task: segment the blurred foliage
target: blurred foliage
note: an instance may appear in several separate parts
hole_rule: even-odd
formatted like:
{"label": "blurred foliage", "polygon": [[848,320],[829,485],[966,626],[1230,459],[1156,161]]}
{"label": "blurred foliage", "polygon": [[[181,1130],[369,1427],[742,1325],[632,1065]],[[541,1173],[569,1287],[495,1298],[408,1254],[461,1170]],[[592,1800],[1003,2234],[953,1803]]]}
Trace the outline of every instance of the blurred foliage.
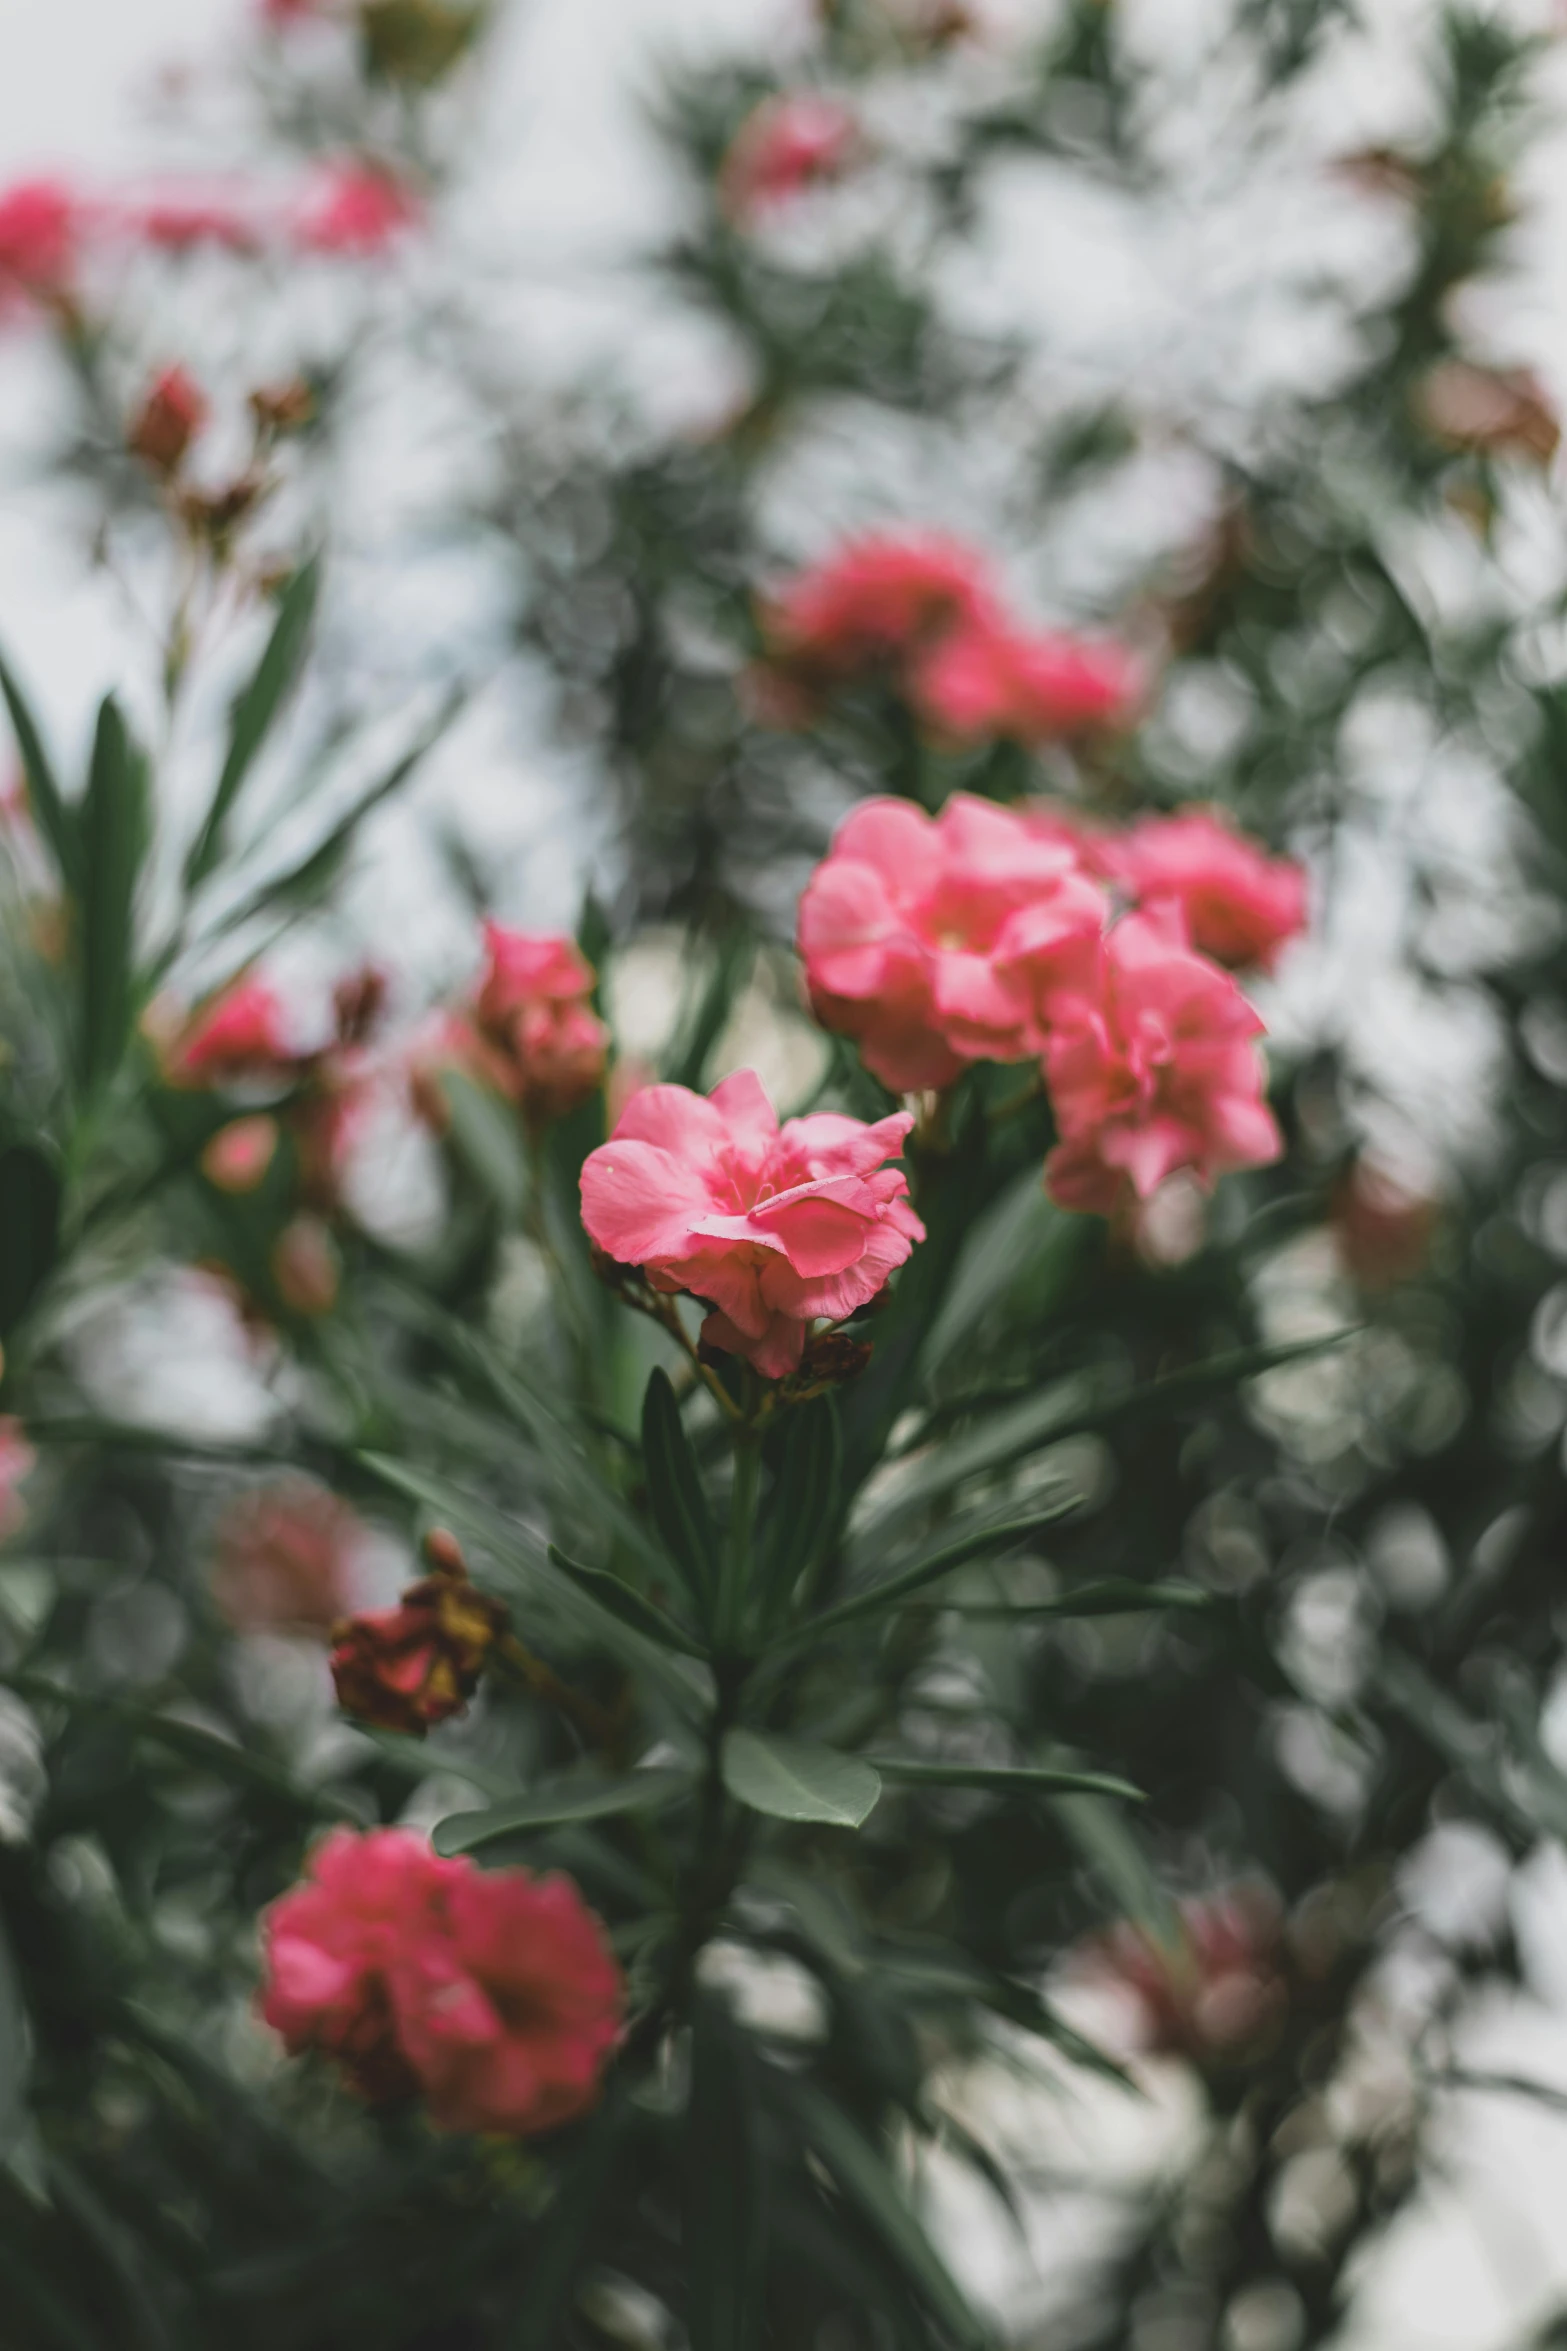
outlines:
{"label": "blurred foliage", "polygon": [[[65,776],[17,678],[3,673],[29,809],[0,928],[0,1402],[42,1454],[1,1566],[0,2231],[14,2351],[206,2351],[211,2344],[472,2351],[620,2344],[825,2351],[991,2341],[922,2223],[933,2150],[1017,2206],[1033,2153],[988,2136],[967,2082],[1040,2062],[1039,2118],[1083,2082],[1135,2099],[1137,2080],[1078,2027],[1061,1978],[1120,1921],[1177,1953],[1192,1902],[1255,1879],[1276,1899],[1278,2012],[1255,2041],[1189,2040],[1205,2115],[1192,2160],[1131,2198],[1038,2342],[1233,2345],[1236,2310],[1273,2309],[1277,2351],[1329,2341],[1359,2265],[1420,2184],[1427,2127],[1451,2111],[1448,2037],[1476,1978],[1519,1968],[1508,1934],[1439,1947],[1410,1915],[1406,1871],[1435,1825],[1478,1824],[1514,1858],[1567,1831],[1567,1783],[1542,1724],[1560,1675],[1567,1145],[1567,699],[1551,668],[1561,598],[1424,596],[1410,535],[1446,530],[1487,575],[1535,461],[1430,430],[1421,387],[1461,346],[1455,295],[1504,262],[1539,46],[1489,9],[1433,17],[1420,142],[1350,161],[1405,222],[1397,280],[1350,318],[1350,357],[1328,391],[1274,396],[1256,426],[1051,391],[1024,345],[958,329],[936,291],[972,251],[997,163],[1051,169],[1157,204],[1168,91],[1104,0],[1072,0],[1029,54],[965,80],[962,14],[842,0],[795,66],[855,101],[946,94],[945,135],[874,153],[895,195],[870,234],[794,241],[725,207],[722,160],[779,69],[687,69],[660,106],[687,209],[654,274],[720,332],[743,392],[707,433],[659,433],[468,370],[496,433],[484,493],[455,522],[504,554],[510,636],[550,682],[552,732],[602,783],[618,854],[580,937],[603,974],[670,925],[685,987],[663,1074],[707,1082],[736,1001],[784,964],[797,885],[860,793],[1053,790],[1102,814],[1204,796],[1313,859],[1329,913],[1359,792],[1345,729],[1373,691],[1503,779],[1523,922],[1465,984],[1494,1017],[1506,1069],[1483,1151],[1390,1209],[1366,1190],[1375,1083],[1332,1036],[1274,1074],[1286,1159],[1223,1188],[1191,1246],[1159,1256],[1043,1199],[1048,1113],[1001,1070],[971,1072],[913,1155],[928,1241],[874,1317],[869,1368],[765,1433],[754,1613],[741,1641],[709,1615],[729,1485],[722,1410],[676,1343],[600,1280],[575,1212],[579,1167],[606,1130],[602,1097],[531,1137],[481,1087],[449,1082],[440,1231],[400,1248],[308,1194],[308,1074],[264,1104],[286,1138],[255,1189],[225,1192],[203,1157],[251,1096],[172,1082],[156,1027],[327,903],[366,823],[411,778],[461,697],[408,709],[400,756],[365,776],[341,711],[300,742],[327,501],[315,474],[353,373],[315,383],[294,486],[311,516],[282,572],[209,530],[202,559],[243,595],[259,640],[199,812],[174,811],[151,735],[106,701],[81,775]],[[1019,451],[1008,524],[1021,541],[1165,433],[1201,454],[1218,489],[1204,542],[1136,584],[1163,675],[1146,727],[1078,754],[941,750],[869,693],[794,734],[761,723],[747,684],[796,436],[836,409],[919,420],[930,461],[990,433]],[[258,1918],[324,1825],[399,1820],[409,1809],[443,1849],[569,1870],[608,1924],[633,1986],[632,2032],[597,2113],[537,2144],[440,2139],[412,2113],[364,2114],[310,2066],[286,2066],[252,2016]],[[420,1746],[312,1716],[291,1664],[224,1621],[208,1569],[226,1502],[305,1470],[399,1541],[449,1525],[545,1669]],[[242,1294],[276,1404],[263,1438],[233,1442],[107,1418],[83,1355],[94,1308],[156,1267],[205,1261]],[[356,17],[364,81],[325,100],[274,54],[257,70],[278,146],[317,152],[324,120],[438,186],[461,160],[447,80],[487,37],[487,11],[379,0]],[[1239,0],[1222,37],[1261,141],[1354,24],[1337,0]],[[57,327],[80,407],[65,463],[118,525],[161,511],[125,452],[108,333]],[[330,1248],[330,1310],[280,1279],[277,1247],[305,1202]],[[1430,1959],[1427,2005],[1399,2027],[1377,2009],[1379,1970],[1413,1939]],[[889,1101],[839,1046],[814,1100],[871,1117]],[[1239,716],[1197,757],[1170,720],[1184,683]],[[169,620],[162,681],[173,708],[202,656],[188,598]],[[262,770],[293,759],[302,831],[279,846]],[[1409,965],[1440,988],[1452,975],[1410,917]],[[865,1750],[889,1765],[879,1803],[856,1818]],[[585,1754],[588,1720],[631,1725]]]}

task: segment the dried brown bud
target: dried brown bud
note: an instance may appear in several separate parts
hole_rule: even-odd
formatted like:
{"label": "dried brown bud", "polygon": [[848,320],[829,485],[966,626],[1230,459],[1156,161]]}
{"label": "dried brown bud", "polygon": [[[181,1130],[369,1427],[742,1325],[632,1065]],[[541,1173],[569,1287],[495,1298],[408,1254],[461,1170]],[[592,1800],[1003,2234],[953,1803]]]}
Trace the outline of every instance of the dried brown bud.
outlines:
{"label": "dried brown bud", "polygon": [[1560,419],[1538,379],[1527,369],[1494,369],[1455,359],[1441,363],[1425,377],[1414,395],[1418,419],[1433,438],[1459,451],[1523,457],[1545,465],[1554,457],[1561,438]]}
{"label": "dried brown bud", "polygon": [[799,1369],[786,1384],[792,1400],[804,1401],[858,1376],[869,1363],[873,1350],[870,1341],[856,1339],[846,1332],[831,1330],[816,1335],[807,1342]]}
{"label": "dried brown bud", "polygon": [[127,438],[128,449],[157,473],[170,477],[177,471],[210,413],[205,395],[184,368],[173,365],[155,380],[130,428]]}
{"label": "dried brown bud", "polygon": [[441,1547],[436,1573],[407,1588],[396,1608],[348,1617],[335,1627],[331,1664],[339,1704],[344,1712],[369,1725],[417,1736],[463,1709],[473,1694],[490,1653],[507,1628],[505,1605],[472,1586],[454,1538],[435,1529],[424,1545],[428,1557]]}

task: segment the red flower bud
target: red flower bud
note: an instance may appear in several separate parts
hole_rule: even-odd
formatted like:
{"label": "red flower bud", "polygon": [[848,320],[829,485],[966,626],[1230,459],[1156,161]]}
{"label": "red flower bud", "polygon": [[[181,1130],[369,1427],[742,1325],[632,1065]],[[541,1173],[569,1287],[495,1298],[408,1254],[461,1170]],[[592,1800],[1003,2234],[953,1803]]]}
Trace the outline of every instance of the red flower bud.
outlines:
{"label": "red flower bud", "polygon": [[339,1703],[344,1712],[367,1724],[416,1736],[462,1710],[475,1691],[488,1656],[507,1626],[505,1606],[472,1586],[454,1539],[438,1531],[425,1545],[437,1571],[405,1590],[396,1608],[348,1617],[335,1628],[331,1665]]}
{"label": "red flower bud", "polygon": [[160,475],[171,476],[177,471],[209,416],[209,405],[204,394],[186,370],[178,365],[166,369],[154,382],[129,430],[128,443],[130,451]]}

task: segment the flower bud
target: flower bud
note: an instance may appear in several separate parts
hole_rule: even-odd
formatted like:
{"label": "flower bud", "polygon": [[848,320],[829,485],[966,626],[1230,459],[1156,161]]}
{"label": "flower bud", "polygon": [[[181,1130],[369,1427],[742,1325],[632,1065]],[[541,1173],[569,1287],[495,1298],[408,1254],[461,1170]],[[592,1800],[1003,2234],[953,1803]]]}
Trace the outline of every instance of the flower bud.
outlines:
{"label": "flower bud", "polygon": [[178,365],[166,369],[154,382],[129,430],[128,448],[157,474],[169,477],[177,472],[210,413],[205,395],[186,370]]}
{"label": "flower bud", "polygon": [[469,1580],[459,1547],[443,1530],[435,1530],[424,1546],[437,1571],[407,1589],[396,1608],[351,1616],[335,1627],[331,1664],[339,1704],[344,1712],[369,1725],[417,1736],[463,1709],[473,1695],[490,1652],[506,1628],[507,1612],[503,1604],[478,1590]]}

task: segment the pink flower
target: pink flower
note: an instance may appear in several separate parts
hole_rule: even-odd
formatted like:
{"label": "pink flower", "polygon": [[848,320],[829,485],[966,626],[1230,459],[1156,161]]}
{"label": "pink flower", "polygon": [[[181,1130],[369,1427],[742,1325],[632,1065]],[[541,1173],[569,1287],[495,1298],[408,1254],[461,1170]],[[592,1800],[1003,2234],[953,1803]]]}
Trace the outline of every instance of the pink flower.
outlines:
{"label": "pink flower", "polygon": [[1061,1140],[1046,1164],[1050,1197],[1066,1208],[1110,1214],[1131,1195],[1145,1200],[1177,1169],[1189,1168],[1206,1184],[1224,1170],[1269,1163],[1279,1155],[1283,1142],[1264,1095],[1264,1070],[1255,1043],[1263,1024],[1230,976],[1183,944],[1178,919],[1168,912],[1128,915],[1106,937],[1095,990],[1059,998],[1043,1060]]}
{"label": "pink flower", "polygon": [[707,1344],[745,1357],[767,1377],[784,1377],[799,1365],[808,1325],[816,1319],[842,1320],[872,1299],[924,1234],[901,1170],[883,1164],[898,1153],[913,1120],[901,1113],[869,1125],[843,1115],[819,1114],[780,1124],[756,1074],[744,1070],[724,1080],[707,1099],[674,1084],[646,1087],[633,1098],[609,1142],[588,1155],[581,1179],[583,1220],[590,1237],[614,1259],[643,1268],[655,1289],[690,1292],[713,1306],[702,1333]]}
{"label": "pink flower", "polygon": [[546,1120],[561,1116],[592,1094],[603,1080],[609,1032],[590,1008],[595,972],[569,937],[512,932],[491,921],[485,924],[487,963],[473,1010],[479,1039],[492,1050],[490,1070],[533,1120]]}
{"label": "pink flower", "polygon": [[296,211],[292,231],[301,248],[321,254],[367,258],[382,252],[420,217],[420,207],[414,192],[385,171],[355,158],[328,167]]}
{"label": "pink flower", "polygon": [[25,1522],[26,1509],[18,1490],[36,1466],[37,1454],[26,1438],[22,1422],[14,1416],[0,1416],[0,1541],[7,1539]]}
{"label": "pink flower", "polygon": [[820,93],[800,90],[765,99],[740,124],[720,167],[719,188],[726,211],[741,221],[842,173],[852,156],[858,135],[855,118],[846,106]]}
{"label": "pink flower", "polygon": [[326,1489],[298,1478],[245,1494],[229,1506],[217,1526],[213,1593],[227,1620],[243,1632],[307,1631],[325,1633],[359,1604],[361,1568],[368,1532],[354,1511]]}
{"label": "pink flower", "polygon": [[1124,1920],[1086,1953],[1091,1968],[1118,1978],[1139,2003],[1144,2047],[1209,2063],[1242,2060],[1276,2038],[1291,2000],[1280,1906],[1269,1888],[1259,1883],[1243,1883],[1222,1894],[1182,1901],[1177,1940],[1164,1946],[1142,1927]]}
{"label": "pink flower", "polygon": [[77,260],[83,213],[78,198],[63,183],[43,178],[17,182],[0,194],[0,316],[26,301],[66,297]]}
{"label": "pink flower", "polygon": [[267,982],[253,976],[239,981],[198,1012],[166,1056],[166,1077],[175,1085],[208,1086],[250,1080],[280,1082],[294,1072],[303,1058],[289,1039],[287,1020],[280,1000]]}
{"label": "pink flower", "polygon": [[600,1925],[566,1876],[535,1877],[521,1868],[482,1872],[468,1859],[441,1859],[409,1830],[334,1831],[311,1855],[305,1880],[272,1906],[264,1921],[265,1979],[259,2009],[294,2054],[317,2048],[333,2058],[358,2094],[376,2103],[422,2092],[435,2125],[446,2130],[524,2135],[548,2131],[590,2109],[621,2030],[625,1987]]}
{"label": "pink flower", "polygon": [[852,679],[872,669],[910,657],[961,621],[993,614],[994,601],[981,556],[961,543],[932,534],[901,536],[872,534],[849,543],[828,559],[796,576],[762,608],[762,625],[773,663],[790,681],[807,688]]}
{"label": "pink flower", "polygon": [[120,200],[112,209],[112,218],[136,239],[157,251],[180,255],[206,246],[242,255],[258,252],[267,241],[270,227],[256,193],[239,182],[194,181],[154,188],[144,195]]}
{"label": "pink flower", "polygon": [[800,907],[799,942],[814,1009],[825,1026],[856,1038],[867,1067],[895,1092],[949,1084],[973,1059],[1019,1060],[1041,1051],[1055,994],[1092,987],[1108,905],[1102,890],[1083,873],[1071,844],[1041,836],[1021,814],[957,793],[934,821],[906,802],[880,798],[860,804],[840,826],[829,855],[813,876]]}
{"label": "pink flower", "polygon": [[1194,807],[1171,817],[1146,819],[1104,850],[1109,868],[1137,900],[1146,904],[1174,902],[1181,910],[1192,945],[1225,966],[1271,968],[1284,944],[1304,929],[1308,915],[1305,871],[1290,859],[1272,858],[1215,812]]}
{"label": "pink flower", "polygon": [[1139,670],[1125,649],[1112,643],[1096,643],[1065,632],[1026,633],[983,619],[966,623],[936,641],[914,666],[909,686],[911,703],[933,732],[958,744],[1004,738],[1030,744],[1125,721],[1134,710],[1140,689]]}
{"label": "pink flower", "polygon": [[201,1154],[200,1164],[203,1174],[215,1188],[231,1195],[245,1195],[259,1188],[272,1164],[282,1135],[277,1120],[263,1112],[230,1121],[213,1135]]}

